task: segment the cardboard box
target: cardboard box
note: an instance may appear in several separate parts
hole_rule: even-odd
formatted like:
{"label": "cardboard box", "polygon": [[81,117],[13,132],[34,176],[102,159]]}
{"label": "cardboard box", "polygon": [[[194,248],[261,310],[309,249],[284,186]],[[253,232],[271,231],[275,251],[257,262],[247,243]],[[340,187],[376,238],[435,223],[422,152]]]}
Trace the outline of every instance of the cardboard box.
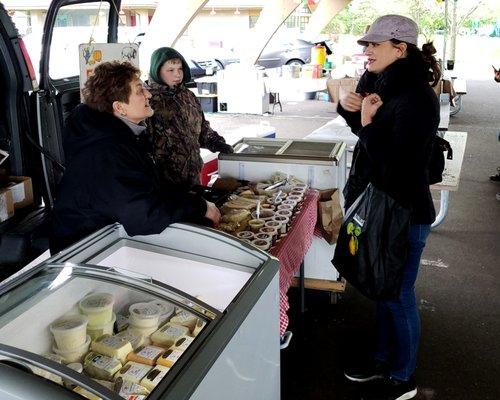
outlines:
{"label": "cardboard box", "polygon": [[14,209],[20,209],[33,204],[33,193],[32,182],[30,177],[20,176],[9,176],[10,183],[6,188],[11,192],[14,205]]}
{"label": "cardboard box", "polygon": [[4,189],[0,189],[0,222],[3,222],[10,218],[14,215],[14,205],[11,191],[6,188],[2,188]]}
{"label": "cardboard box", "polygon": [[358,78],[348,78],[334,79],[330,77],[327,81],[327,88],[331,101],[338,104],[340,94],[343,92],[355,92],[358,82]]}

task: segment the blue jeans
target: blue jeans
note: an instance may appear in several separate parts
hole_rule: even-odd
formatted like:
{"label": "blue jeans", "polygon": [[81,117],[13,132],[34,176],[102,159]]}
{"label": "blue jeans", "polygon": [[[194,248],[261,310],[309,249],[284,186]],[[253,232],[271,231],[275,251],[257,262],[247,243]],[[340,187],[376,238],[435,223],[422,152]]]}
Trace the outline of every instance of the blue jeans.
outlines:
{"label": "blue jeans", "polygon": [[401,292],[398,300],[390,301],[378,301],[376,309],[377,337],[377,352],[375,356],[376,360],[385,364],[389,367],[390,377],[404,381],[409,380],[415,370],[420,332],[420,321],[415,296],[415,285],[422,253],[425,246],[426,239],[430,232],[430,225],[411,225],[409,234],[410,246],[408,258],[405,266]]}

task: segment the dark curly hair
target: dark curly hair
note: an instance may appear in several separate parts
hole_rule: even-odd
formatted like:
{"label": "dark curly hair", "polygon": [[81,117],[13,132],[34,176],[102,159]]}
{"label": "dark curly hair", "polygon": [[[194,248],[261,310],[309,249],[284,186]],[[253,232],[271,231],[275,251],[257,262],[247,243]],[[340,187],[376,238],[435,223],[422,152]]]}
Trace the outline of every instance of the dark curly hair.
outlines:
{"label": "dark curly hair", "polygon": [[[436,50],[432,42],[425,43],[422,47],[421,51],[416,45],[409,43],[405,42],[407,45],[407,52],[408,58],[419,63],[423,63],[429,71],[429,81],[434,88],[440,80],[442,76],[442,72],[440,67],[434,55],[436,54]],[[398,44],[403,43],[404,42],[396,39],[389,40],[394,44]]]}
{"label": "dark curly hair", "polygon": [[86,82],[82,91],[83,97],[83,102],[92,108],[102,112],[113,113],[113,102],[118,101],[128,103],[129,97],[131,93],[130,83],[140,77],[140,70],[128,62],[115,62],[105,62],[96,67],[93,73]]}

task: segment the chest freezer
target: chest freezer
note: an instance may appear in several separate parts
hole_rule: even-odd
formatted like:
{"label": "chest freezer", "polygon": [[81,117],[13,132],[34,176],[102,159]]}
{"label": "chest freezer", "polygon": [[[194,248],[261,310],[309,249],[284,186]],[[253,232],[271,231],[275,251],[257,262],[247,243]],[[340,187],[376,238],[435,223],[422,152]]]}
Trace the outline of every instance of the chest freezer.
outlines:
{"label": "chest freezer", "polygon": [[280,172],[292,175],[307,183],[312,188],[319,189],[342,188],[346,181],[346,168],[345,145],[342,141],[324,141],[244,138],[234,145],[234,153],[228,154],[219,154],[219,176],[224,177],[232,177],[243,180],[260,180],[269,179],[274,172]]}
{"label": "chest freezer", "polygon": [[[279,310],[278,263],[275,258],[228,235],[206,228],[185,224],[174,224],[158,235],[128,237],[121,225],[115,224],[97,232],[33,268],[0,285],[0,388],[3,400],[18,399],[64,399],[83,398],[73,390],[93,398],[116,400],[126,397],[116,392],[131,373],[138,384],[155,372],[155,365],[167,365],[159,361],[179,349],[178,359],[168,361],[169,368],[144,397],[148,399],[217,399],[226,398],[253,399],[257,398],[280,399]],[[134,308],[138,304],[168,304],[174,312],[153,328],[161,331],[166,324],[184,325],[185,344],[176,349],[177,343],[163,342],[156,333],[140,331],[144,346],[153,345],[161,356],[140,368],[131,362],[145,363],[136,353],[145,350],[141,346],[131,352],[127,350],[109,354],[94,343],[126,334],[134,333]],[[114,322],[108,336],[86,337],[86,348],[71,358],[59,348],[61,344],[51,328],[62,319],[82,318],[82,300],[97,294],[111,296]],[[122,369],[104,372],[99,381],[94,381],[94,363],[98,363],[96,354],[120,360]],[[83,374],[73,370],[68,361],[75,361],[84,368]],[[43,379],[40,374],[61,384],[57,385]],[[90,335],[90,313],[86,333]]]}

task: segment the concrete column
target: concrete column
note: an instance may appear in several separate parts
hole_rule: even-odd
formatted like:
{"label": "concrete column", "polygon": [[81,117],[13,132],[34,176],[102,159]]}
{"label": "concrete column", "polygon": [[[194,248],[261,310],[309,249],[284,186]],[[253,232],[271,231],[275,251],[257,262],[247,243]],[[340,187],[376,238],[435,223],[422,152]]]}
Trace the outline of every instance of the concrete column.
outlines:
{"label": "concrete column", "polygon": [[148,10],[141,9],[136,11],[137,17],[138,15],[137,25],[146,30],[149,24],[149,15]]}
{"label": "concrete column", "polygon": [[150,57],[152,53],[156,48],[164,46],[172,47],[182,35],[196,15],[209,0],[162,0],[157,2],[157,7],[146,32],[140,48],[140,66],[142,71],[149,70]]}
{"label": "concrete column", "polygon": [[334,16],[351,2],[351,0],[320,0],[320,1],[316,9],[313,13],[305,29],[304,33],[304,37],[309,39],[313,39],[317,37],[321,32],[325,26],[329,23]]}
{"label": "concrete column", "polygon": [[294,10],[300,5],[301,1],[299,0],[275,0],[271,1],[266,1],[255,26],[254,30],[250,36],[250,41],[243,50],[243,61],[253,64],[257,61],[264,48],[277,30]]}

